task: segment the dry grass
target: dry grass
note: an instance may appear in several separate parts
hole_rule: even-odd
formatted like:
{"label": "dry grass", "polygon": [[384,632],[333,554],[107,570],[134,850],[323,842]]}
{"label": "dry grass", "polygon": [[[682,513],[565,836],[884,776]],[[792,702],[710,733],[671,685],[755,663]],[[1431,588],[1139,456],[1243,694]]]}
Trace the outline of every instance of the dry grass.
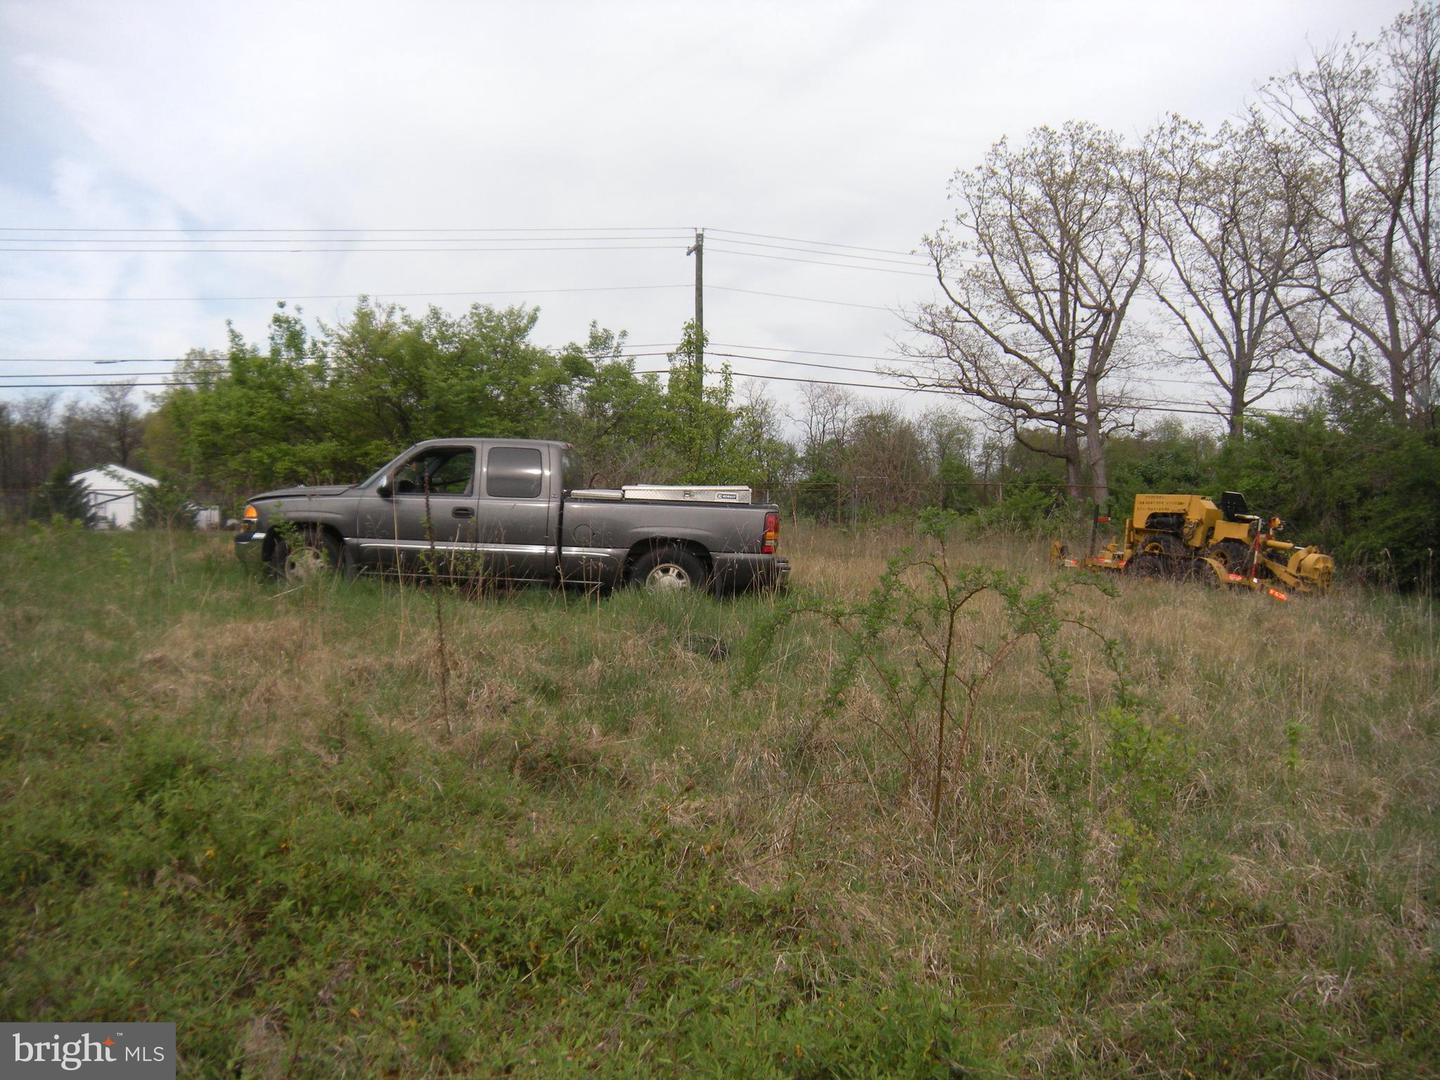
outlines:
{"label": "dry grass", "polygon": [[[564,835],[586,819],[656,822],[693,839],[693,852],[743,888],[762,894],[788,885],[814,897],[813,951],[775,955],[816,986],[850,969],[882,980],[901,970],[999,1024],[993,1050],[1012,1072],[1239,1070],[1285,1060],[1279,1071],[1325,1075],[1372,1072],[1369,1061],[1406,1062],[1405,1038],[1390,1033],[1385,1012],[1419,1007],[1440,930],[1440,659],[1430,607],[1350,589],[1287,603],[1169,583],[1118,581],[1114,598],[1079,589],[1067,609],[1122,646],[1133,703],[1117,711],[1117,679],[1086,634],[1070,635],[1073,741],[1063,742],[1031,648],[1020,648],[988,687],[977,718],[979,741],[954,775],[939,831],[913,774],[887,741],[888,699],[863,679],[830,716],[821,711],[825,687],[847,644],[831,627],[801,618],[781,632],[753,681],[742,678],[746,635],[781,602],[771,597],[678,604],[624,594],[599,603],[544,593],[464,599],[444,593],[453,715],[439,716],[432,596],[412,586],[328,583],[287,593],[239,580],[221,554],[202,544],[180,550],[174,585],[161,558],[132,555],[128,602],[77,592],[65,600],[10,584],[0,630],[7,648],[53,658],[64,642],[81,683],[17,694],[35,715],[65,700],[158,718],[192,717],[213,739],[244,753],[330,752],[342,724],[355,717],[472,763],[478,775],[508,774],[530,792],[523,835]],[[900,526],[851,532],[800,528],[786,533],[796,596],[862,601],[898,547],[917,539]],[[1012,571],[1040,587],[1054,580],[1041,543],[959,541],[953,558]],[[257,1074],[275,1073],[280,1035],[263,1016],[244,1033],[240,1052]],[[986,609],[966,645],[994,644],[997,614]],[[1238,1059],[1235,1039],[1284,1046],[1274,1059],[1258,1043]]]}

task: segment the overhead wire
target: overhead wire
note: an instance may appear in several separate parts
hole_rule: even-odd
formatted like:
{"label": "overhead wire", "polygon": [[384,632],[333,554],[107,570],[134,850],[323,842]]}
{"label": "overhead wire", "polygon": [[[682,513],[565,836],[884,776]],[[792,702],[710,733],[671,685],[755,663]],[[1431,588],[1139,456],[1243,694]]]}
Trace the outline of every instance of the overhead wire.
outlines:
{"label": "overhead wire", "polygon": [[[929,362],[926,358],[843,353],[778,346],[728,345],[718,344],[705,350],[706,356],[847,372],[885,378],[907,378],[906,373],[866,367],[757,355],[758,352],[777,351],[793,354],[854,359],[868,359],[883,363],[920,365]],[[165,357],[0,357],[0,364],[23,363],[30,364],[53,363],[111,365],[139,363],[177,363],[209,357]],[[679,346],[679,342],[625,344],[615,358],[629,360],[668,355]],[[1157,383],[1179,386],[1198,391],[1209,390],[1215,385],[1210,382],[1145,374],[1134,377],[1142,385]],[[7,374],[0,371],[0,379],[15,378],[64,377],[53,373]],[[317,359],[343,359],[345,353],[318,353]],[[567,350],[561,347],[541,347],[555,355]],[[97,376],[108,373],[76,372],[76,377]],[[665,350],[660,352],[636,351],[653,348]],[[141,373],[125,372],[127,378]],[[747,352],[728,351],[735,349],[751,350]]]}
{"label": "overhead wire", "polygon": [[[832,380],[729,370],[730,377],[755,379],[764,382],[778,382],[868,389],[949,397],[957,397],[956,391],[934,387],[920,387],[891,383],[873,383],[850,380]],[[165,382],[138,382],[127,379],[113,379],[101,382],[24,384],[0,385],[0,390],[64,389],[91,388],[115,385],[128,385],[135,388],[171,388],[187,386],[205,385],[209,380],[168,378]],[[1202,402],[1168,402],[1113,403],[1112,409],[1130,412],[1205,416],[1211,418],[1217,415],[1216,409],[1204,407]],[[668,368],[634,370],[635,375],[670,375],[673,369]],[[1250,407],[1250,414],[1280,415],[1272,411]],[[706,374],[725,374],[724,369],[706,368]],[[1046,399],[1035,399],[1031,404],[1047,404]]]}
{"label": "overhead wire", "polygon": [[753,295],[828,305],[888,312],[892,313],[895,309],[887,306],[805,296],[706,283],[706,291],[713,290],[740,294]]}
{"label": "overhead wire", "polygon": [[15,231],[49,233],[91,232],[96,233],[160,233],[183,234],[210,233],[292,233],[308,234],[365,233],[427,233],[490,232],[507,233],[588,232],[670,232],[687,233],[692,230],[690,226],[458,226],[359,227],[263,226],[183,226],[179,227],[123,226],[26,226],[0,225],[0,231]]}
{"label": "overhead wire", "polygon": [[705,231],[737,236],[804,244],[808,245],[870,252],[888,255],[911,256],[915,253],[892,249],[862,246],[822,240],[811,240],[793,237],[706,226]]}
{"label": "overhead wire", "polygon": [[[69,237],[0,236],[0,244],[41,243],[48,245],[102,244],[108,245],[139,244],[150,246],[165,244],[188,246],[176,250],[200,250],[194,245],[217,245],[216,250],[231,250],[234,244],[291,245],[345,244],[348,251],[358,245],[393,245],[402,243],[421,244],[441,250],[441,246],[466,243],[487,245],[513,243],[539,246],[544,244],[577,243],[600,250],[601,243],[653,243],[659,241],[683,243],[692,239],[687,233],[671,236],[662,235],[552,236],[446,236],[428,237],[411,235],[391,237],[379,236],[310,238],[294,236],[251,235],[238,238],[128,237],[99,236]],[[68,250],[48,247],[42,250]]]}
{"label": "overhead wire", "polygon": [[[671,244],[650,242],[689,240],[689,226],[562,226],[361,228],[197,226],[178,228],[144,227],[0,226],[0,231],[48,234],[41,237],[0,237],[0,252],[249,253],[413,252],[500,253],[590,250],[664,250]],[[925,265],[929,260],[915,252],[706,226],[722,243],[829,258],[803,258],[711,245],[714,253],[930,278],[934,271],[890,268]],[[369,296],[382,300],[395,298],[525,295],[690,288],[688,282],[664,285],[600,286],[523,290],[479,290],[389,293],[304,294],[288,296],[176,297],[0,297],[0,302],[229,302],[338,300]],[[147,244],[186,243],[186,247],[27,248],[2,246],[7,243],[84,244],[87,234],[154,234],[160,238],[133,241]],[[881,378],[906,378],[901,374],[843,365],[706,350],[715,357],[847,372]],[[713,284],[707,287],[716,291],[893,313],[894,307]],[[953,395],[954,391],[884,383],[864,383],[735,372],[740,377]],[[894,363],[925,363],[921,357],[890,357],[765,346],[728,346],[723,347]],[[0,362],[148,363],[179,362],[181,358],[135,358],[2,358]],[[1204,388],[1193,381],[1145,375],[1140,381]],[[195,244],[241,245],[248,242],[277,245],[273,248],[199,247]],[[120,245],[128,239],[90,236],[91,242]],[[0,378],[62,378],[67,376],[40,373]],[[338,243],[344,247],[303,246],[286,249],[279,245]],[[420,243],[423,248],[357,246]],[[1156,401],[1143,406],[1196,405],[1200,402],[1167,403]],[[630,351],[621,355],[629,360],[655,355]],[[183,239],[234,235],[234,240]],[[132,377],[143,378],[165,373],[135,372]],[[516,248],[492,246],[511,242],[528,245]],[[571,239],[583,241],[579,246],[560,246]],[[91,378],[99,373],[74,373],[73,377]],[[61,388],[63,383],[28,385]],[[552,234],[591,233],[585,237]],[[296,239],[322,235],[326,240]],[[473,242],[485,247],[456,247]],[[476,233],[501,234],[479,238]]]}
{"label": "overhead wire", "polygon": [[841,263],[748,251],[742,251],[725,248],[716,248],[712,246],[707,248],[707,252],[711,251],[745,257],[846,269],[910,276],[932,277],[932,274],[924,271],[895,269],[884,267]]}
{"label": "overhead wire", "polygon": [[739,239],[724,238],[721,242],[730,245],[738,245],[822,256],[832,258],[840,258],[905,266],[914,267],[929,265],[927,261],[906,260],[882,256],[851,254],[845,252],[816,250],[814,248]]}
{"label": "overhead wire", "polygon": [[361,297],[376,299],[413,299],[417,298],[522,295],[660,290],[665,289],[692,289],[693,283],[573,287],[563,288],[405,292],[356,292],[332,294],[251,295],[247,296],[194,296],[188,297],[152,296],[78,297],[52,296],[0,296],[0,302],[158,302],[190,303],[265,302],[357,299]]}
{"label": "overhead wire", "polygon": [[676,244],[637,244],[624,245],[541,246],[513,248],[466,247],[337,247],[249,248],[234,247],[220,248],[181,247],[159,248],[36,248],[0,246],[0,253],[82,254],[302,254],[325,253],[425,253],[429,254],[516,253],[599,251],[672,250]]}

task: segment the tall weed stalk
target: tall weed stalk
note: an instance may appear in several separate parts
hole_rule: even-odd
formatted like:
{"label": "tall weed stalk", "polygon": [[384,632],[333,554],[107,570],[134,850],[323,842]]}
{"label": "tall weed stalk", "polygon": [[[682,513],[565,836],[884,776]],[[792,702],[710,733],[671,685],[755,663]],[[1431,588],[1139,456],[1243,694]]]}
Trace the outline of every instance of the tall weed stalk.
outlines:
{"label": "tall weed stalk", "polygon": [[424,506],[424,524],[428,550],[428,572],[434,604],[435,620],[435,642],[439,671],[442,717],[447,737],[453,735],[449,680],[450,668],[445,629],[439,574],[439,564],[431,511],[431,488],[428,474],[423,482]]}
{"label": "tall weed stalk", "polygon": [[818,709],[812,716],[800,740],[800,750],[808,754],[820,725],[837,717],[862,681],[883,699],[887,706],[866,719],[904,762],[909,788],[923,788],[934,830],[940,830],[948,777],[958,777],[971,761],[982,736],[986,691],[1026,643],[1033,643],[1036,663],[1053,696],[1061,769],[1073,768],[1082,779],[1085,769],[1073,760],[1078,752],[1074,715],[1076,703],[1069,689],[1070,657],[1060,637],[1067,626],[1083,629],[1097,641],[1107,663],[1123,686],[1117,646],[1083,621],[1063,614],[1059,602],[1079,581],[1063,581],[1033,592],[1021,576],[987,566],[968,566],[954,560],[948,539],[958,519],[952,512],[932,510],[920,517],[920,548],[908,547],[892,558],[867,599],[860,603],[797,601],[783,604],[757,629],[750,644],[748,666],[752,677],[782,626],[801,616],[821,620],[836,630],[846,644]]}

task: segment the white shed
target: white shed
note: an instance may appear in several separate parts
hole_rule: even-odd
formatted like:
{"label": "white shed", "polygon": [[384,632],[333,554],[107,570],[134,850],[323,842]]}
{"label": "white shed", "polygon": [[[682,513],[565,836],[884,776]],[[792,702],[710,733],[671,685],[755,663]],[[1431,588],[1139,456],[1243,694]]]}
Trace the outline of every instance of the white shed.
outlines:
{"label": "white shed", "polygon": [[153,478],[121,466],[112,464],[97,467],[74,474],[71,481],[81,485],[84,490],[87,504],[93,512],[99,527],[124,528],[133,526],[139,515],[139,493],[141,489],[154,486],[159,482]]}

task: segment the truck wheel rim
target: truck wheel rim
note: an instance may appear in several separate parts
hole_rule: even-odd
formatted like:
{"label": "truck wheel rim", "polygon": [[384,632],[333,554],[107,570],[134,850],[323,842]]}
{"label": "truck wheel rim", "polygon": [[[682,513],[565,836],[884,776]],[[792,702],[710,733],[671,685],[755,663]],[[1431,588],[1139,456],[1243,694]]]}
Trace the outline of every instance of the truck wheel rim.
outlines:
{"label": "truck wheel rim", "polygon": [[658,590],[673,591],[688,589],[691,583],[690,577],[683,567],[673,563],[662,563],[651,570],[646,580],[647,587]]}
{"label": "truck wheel rim", "polygon": [[285,575],[288,580],[298,582],[306,581],[321,574],[326,568],[324,553],[317,549],[307,547],[290,552],[287,556],[285,566]]}

